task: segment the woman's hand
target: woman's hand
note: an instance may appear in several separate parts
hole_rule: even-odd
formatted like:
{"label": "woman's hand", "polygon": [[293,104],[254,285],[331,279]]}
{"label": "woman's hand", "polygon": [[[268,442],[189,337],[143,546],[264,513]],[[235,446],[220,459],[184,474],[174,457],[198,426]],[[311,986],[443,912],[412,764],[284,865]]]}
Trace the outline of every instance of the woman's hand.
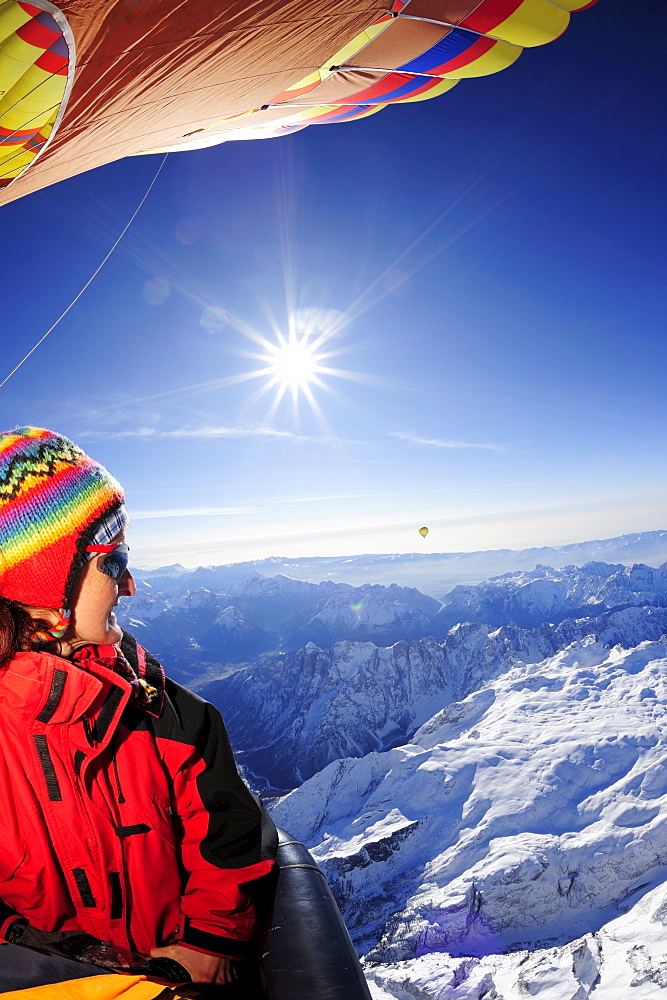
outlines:
{"label": "woman's hand", "polygon": [[181,964],[189,973],[193,982],[224,984],[233,982],[237,977],[233,959],[226,956],[214,955],[201,952],[180,944],[174,944],[165,947],[151,949],[150,956],[154,958],[166,957],[174,960]]}

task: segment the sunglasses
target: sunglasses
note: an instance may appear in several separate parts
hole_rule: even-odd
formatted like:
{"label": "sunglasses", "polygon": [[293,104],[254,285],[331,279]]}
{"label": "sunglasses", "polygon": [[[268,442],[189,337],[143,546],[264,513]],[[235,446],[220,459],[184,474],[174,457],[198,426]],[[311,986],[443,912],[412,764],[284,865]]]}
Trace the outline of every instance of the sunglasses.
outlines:
{"label": "sunglasses", "polygon": [[105,554],[105,558],[97,562],[97,569],[114,580],[120,579],[125,573],[128,567],[128,560],[129,546],[124,543],[117,543],[106,545],[92,545],[86,547],[86,552],[98,553]]}

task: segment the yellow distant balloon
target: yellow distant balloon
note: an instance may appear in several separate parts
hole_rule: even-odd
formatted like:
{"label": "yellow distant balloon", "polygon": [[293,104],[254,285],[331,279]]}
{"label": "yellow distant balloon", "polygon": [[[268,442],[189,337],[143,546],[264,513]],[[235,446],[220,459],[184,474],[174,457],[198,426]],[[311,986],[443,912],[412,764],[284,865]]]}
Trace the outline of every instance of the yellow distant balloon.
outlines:
{"label": "yellow distant balloon", "polygon": [[426,536],[429,532],[429,528],[424,526],[419,529],[419,533],[424,539]]}

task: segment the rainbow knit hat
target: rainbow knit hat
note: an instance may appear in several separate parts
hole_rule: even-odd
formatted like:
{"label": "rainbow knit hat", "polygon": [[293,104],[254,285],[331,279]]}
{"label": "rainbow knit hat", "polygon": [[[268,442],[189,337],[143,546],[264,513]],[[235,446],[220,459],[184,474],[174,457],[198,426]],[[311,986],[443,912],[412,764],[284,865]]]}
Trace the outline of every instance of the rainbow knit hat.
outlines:
{"label": "rainbow knit hat", "polygon": [[77,576],[87,559],[85,550],[101,523],[123,506],[124,494],[122,488],[103,466],[95,462],[68,439],[49,430],[31,427],[24,427],[0,433],[0,595],[28,605],[68,610]]}

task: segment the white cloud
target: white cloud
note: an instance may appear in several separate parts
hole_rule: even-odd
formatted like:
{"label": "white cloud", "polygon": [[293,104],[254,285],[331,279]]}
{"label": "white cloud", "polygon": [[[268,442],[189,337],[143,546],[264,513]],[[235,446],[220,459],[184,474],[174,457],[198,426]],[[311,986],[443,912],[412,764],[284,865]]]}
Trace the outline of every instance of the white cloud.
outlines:
{"label": "white cloud", "polygon": [[223,515],[245,515],[260,513],[271,513],[294,504],[304,504],[325,503],[343,501],[351,501],[367,498],[372,494],[362,493],[346,493],[344,494],[329,494],[318,496],[304,495],[276,498],[267,503],[252,501],[246,504],[237,506],[184,507],[160,509],[132,510],[130,514],[131,521],[140,520],[155,520],[164,518],[191,517],[203,517]]}
{"label": "white cloud", "polygon": [[268,427],[241,427],[219,426],[205,426],[198,428],[179,428],[168,430],[161,430],[151,427],[141,427],[115,431],[89,431],[78,434],[76,439],[87,440],[108,440],[129,439],[142,440],[175,439],[206,440],[227,438],[232,439],[256,437],[284,438],[299,441],[314,441],[319,442],[321,438],[313,438],[297,435],[289,431],[278,430]]}
{"label": "white cloud", "polygon": [[412,432],[398,432],[389,432],[390,436],[403,440],[415,445],[440,448],[445,449],[471,449],[486,450],[500,452],[504,451],[504,446],[493,443],[482,443],[466,442],[448,439],[426,438],[420,436]]}

